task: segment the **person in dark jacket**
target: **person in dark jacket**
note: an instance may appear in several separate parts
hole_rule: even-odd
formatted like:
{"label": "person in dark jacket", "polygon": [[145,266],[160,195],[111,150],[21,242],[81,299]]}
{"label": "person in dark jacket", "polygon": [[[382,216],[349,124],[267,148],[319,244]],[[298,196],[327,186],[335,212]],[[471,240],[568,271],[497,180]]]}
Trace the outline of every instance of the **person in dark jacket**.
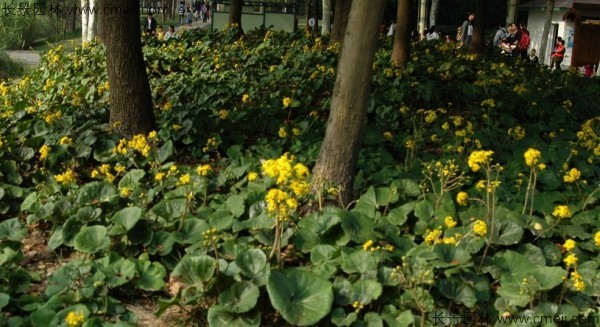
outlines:
{"label": "person in dark jacket", "polygon": [[157,22],[155,18],[154,20],[152,13],[148,12],[147,17],[145,20],[144,25],[144,33],[147,34],[154,35],[156,31],[157,26]]}

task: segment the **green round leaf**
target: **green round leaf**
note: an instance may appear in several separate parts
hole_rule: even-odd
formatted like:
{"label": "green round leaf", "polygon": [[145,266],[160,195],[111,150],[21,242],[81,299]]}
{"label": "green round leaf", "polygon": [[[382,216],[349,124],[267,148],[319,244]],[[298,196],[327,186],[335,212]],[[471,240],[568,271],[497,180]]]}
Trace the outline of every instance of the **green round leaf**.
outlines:
{"label": "green round leaf", "polygon": [[200,290],[203,289],[205,283],[213,276],[216,266],[216,262],[214,258],[205,255],[195,256],[188,255],[184,257],[174,269],[171,276],[180,277],[180,280],[184,283],[191,286],[197,286]]}
{"label": "green round leaf", "polygon": [[242,253],[236,257],[235,262],[243,274],[247,277],[251,278],[256,285],[260,286],[266,284],[270,271],[270,269],[267,263],[267,258],[263,251],[259,249],[251,249]]}
{"label": "green round leaf", "polygon": [[330,312],[333,299],[333,293],[331,283],[310,272],[296,269],[290,269],[283,271],[273,271],[268,279],[267,290],[272,304],[275,309],[279,311],[286,321],[291,324],[301,326],[309,326],[318,322]]}
{"label": "green round leaf", "polygon": [[247,281],[243,281],[233,285],[232,287],[226,290],[219,295],[219,302],[222,306],[227,307],[229,311],[236,313],[243,313],[248,311],[255,307],[260,292],[257,286]]}
{"label": "green round leaf", "polygon": [[127,207],[117,212],[112,216],[112,220],[116,223],[124,227],[126,231],[128,231],[135,226],[136,223],[138,222],[142,215],[142,209],[138,207]]}
{"label": "green round leaf", "polygon": [[100,252],[108,248],[110,244],[110,240],[107,236],[107,229],[103,226],[96,225],[94,226],[86,226],[81,229],[79,233],[75,236],[74,243],[74,248],[78,251],[91,254],[95,253]]}
{"label": "green round leaf", "polygon": [[256,327],[260,326],[261,319],[259,311],[253,311],[246,313],[239,314],[229,311],[226,307],[219,305],[213,305],[208,312],[208,322],[210,327]]}

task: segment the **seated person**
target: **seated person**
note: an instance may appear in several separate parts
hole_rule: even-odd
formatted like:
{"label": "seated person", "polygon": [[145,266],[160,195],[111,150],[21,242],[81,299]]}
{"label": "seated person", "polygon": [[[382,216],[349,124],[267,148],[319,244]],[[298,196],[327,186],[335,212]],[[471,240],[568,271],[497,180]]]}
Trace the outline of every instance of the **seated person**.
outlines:
{"label": "seated person", "polygon": [[169,30],[165,33],[164,38],[165,42],[166,41],[172,38],[175,39],[177,39],[177,35],[176,34],[174,25],[170,25],[169,28]]}

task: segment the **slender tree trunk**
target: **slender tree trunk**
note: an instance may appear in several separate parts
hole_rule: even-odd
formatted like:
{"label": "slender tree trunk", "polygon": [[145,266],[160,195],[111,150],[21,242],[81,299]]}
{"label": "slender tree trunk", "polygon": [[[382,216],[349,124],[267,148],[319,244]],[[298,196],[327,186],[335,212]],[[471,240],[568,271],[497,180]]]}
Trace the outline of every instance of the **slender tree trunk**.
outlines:
{"label": "slender tree trunk", "polygon": [[552,24],[552,14],[554,10],[555,0],[546,0],[546,19],[543,26],[541,37],[541,42],[540,47],[538,53],[538,58],[540,59],[540,63],[543,64],[547,62],[548,58],[546,52],[548,41],[548,35],[550,31],[550,28]]}
{"label": "slender tree trunk", "polygon": [[322,28],[321,33],[323,36],[328,35],[331,33],[331,1],[333,0],[323,0],[322,3]]}
{"label": "slender tree trunk", "polygon": [[334,13],[333,25],[332,30],[332,34],[330,39],[330,43],[337,43],[343,41],[347,25],[351,6],[352,6],[352,0],[336,0],[335,4]]}
{"label": "slender tree trunk", "polygon": [[113,10],[109,13],[100,13],[104,32],[104,41],[106,46],[107,70],[110,89],[110,123],[116,131],[125,136],[130,136],[142,133],[146,134],[155,128],[152,98],[141,47],[141,34],[139,26],[139,0],[112,1],[108,5],[107,0],[102,0],[101,7],[108,6],[119,7],[119,10]]}
{"label": "slender tree trunk", "polygon": [[89,18],[87,13],[86,8],[89,7],[89,0],[81,0],[80,5],[82,10],[81,11],[81,21],[82,35],[81,42],[84,43],[87,41],[88,33],[88,22]]}
{"label": "slender tree trunk", "polygon": [[391,59],[394,64],[399,67],[403,67],[410,59],[410,49],[411,43],[410,36],[411,32],[410,27],[410,22],[411,0],[398,0],[398,5],[396,25],[392,54]]}
{"label": "slender tree trunk", "polygon": [[319,9],[319,1],[317,0],[311,0],[310,17],[315,20],[314,21],[314,25],[310,28],[311,32],[313,35],[317,35],[319,31],[319,14],[318,16]]}
{"label": "slender tree trunk", "polygon": [[97,2],[96,0],[89,0],[89,4],[88,13],[89,13],[88,18],[87,40],[88,42],[94,40],[97,30],[97,26],[95,10],[96,10]]}
{"label": "slender tree trunk", "polygon": [[243,0],[232,0],[230,4],[228,20],[228,25],[237,24],[238,28],[238,32],[240,35],[243,34],[242,23],[242,14],[243,4],[244,4]]}
{"label": "slender tree trunk", "polygon": [[420,0],[419,5],[419,35],[423,37],[426,28],[427,20],[427,0]]}
{"label": "slender tree trunk", "polygon": [[485,47],[484,38],[484,26],[487,0],[476,0],[475,19],[473,30],[473,34],[469,50],[470,53],[482,53]]}
{"label": "slender tree trunk", "polygon": [[331,109],[324,138],[316,165],[313,170],[312,191],[317,193],[325,188],[332,187],[338,187],[342,202],[347,204],[353,196],[353,184],[358,156],[361,147],[363,130],[365,123],[367,102],[370,92],[370,86],[373,72],[372,67],[377,45],[380,24],[385,6],[385,0],[374,0],[366,1],[353,1],[345,37],[343,41],[331,103]]}
{"label": "slender tree trunk", "polygon": [[429,26],[435,26],[438,24],[436,22],[438,14],[439,6],[439,0],[432,0],[431,5],[429,19]]}

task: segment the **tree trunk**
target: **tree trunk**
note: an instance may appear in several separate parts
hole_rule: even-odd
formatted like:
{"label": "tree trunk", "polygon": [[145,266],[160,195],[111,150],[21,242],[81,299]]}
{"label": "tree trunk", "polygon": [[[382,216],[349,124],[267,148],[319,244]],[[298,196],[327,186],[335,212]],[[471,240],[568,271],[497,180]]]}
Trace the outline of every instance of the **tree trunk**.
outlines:
{"label": "tree trunk", "polygon": [[427,19],[427,0],[420,0],[419,5],[419,27],[419,36],[421,37],[423,36],[426,29]]}
{"label": "tree trunk", "polygon": [[518,0],[508,0],[507,16],[507,20],[506,25],[515,22],[516,12],[517,4]]}
{"label": "tree trunk", "polygon": [[88,23],[87,36],[87,40],[88,42],[94,40],[96,35],[97,27],[95,9],[97,5],[97,1],[95,0],[89,0]]}
{"label": "tree trunk", "polygon": [[323,36],[328,35],[331,33],[331,1],[333,0],[323,0],[322,3],[322,28],[321,33]]}
{"label": "tree trunk", "polygon": [[353,196],[353,184],[357,161],[362,141],[363,128],[365,124],[367,104],[373,72],[372,67],[377,45],[380,24],[385,6],[385,0],[373,0],[369,1],[353,1],[345,35],[342,45],[336,80],[331,101],[331,109],[324,138],[316,165],[313,170],[312,188],[313,192],[317,193],[325,188],[332,187],[338,188],[342,202],[347,204]]}
{"label": "tree trunk", "polygon": [[88,15],[86,10],[89,6],[89,0],[81,0],[80,4],[81,6],[81,21],[82,35],[81,42],[84,43],[87,41],[88,31]]}
{"label": "tree trunk", "polygon": [[[141,34],[139,26],[139,0],[129,0],[127,1],[111,1],[110,6],[119,8],[108,13],[102,13],[100,17],[103,27],[106,50],[107,70],[110,89],[110,123],[116,131],[125,136],[130,136],[142,133],[146,134],[155,129],[152,98],[141,47]],[[108,4],[108,0],[103,0],[100,7],[104,9]]]}
{"label": "tree trunk", "polygon": [[546,19],[542,30],[540,47],[538,53],[538,58],[540,59],[540,63],[543,64],[547,62],[548,58],[546,52],[548,41],[548,36],[552,22],[552,14],[554,10],[555,0],[546,0]]}
{"label": "tree trunk", "polygon": [[487,0],[476,0],[475,18],[473,30],[473,34],[469,50],[469,52],[474,54],[478,54],[482,53],[485,47],[484,38],[484,33],[485,25],[484,27]]}
{"label": "tree trunk", "polygon": [[335,4],[334,13],[333,25],[332,30],[332,34],[330,39],[330,43],[337,43],[343,41],[347,25],[351,6],[352,6],[352,0],[336,0]]}
{"label": "tree trunk", "polygon": [[437,20],[439,5],[439,0],[432,0],[431,5],[429,19],[429,26],[437,26],[436,20]]}
{"label": "tree trunk", "polygon": [[398,5],[396,25],[396,30],[395,30],[393,47],[391,59],[394,64],[399,67],[403,67],[410,59],[410,49],[411,43],[410,36],[411,32],[410,27],[410,22],[411,0],[398,0]]}
{"label": "tree trunk", "polygon": [[238,32],[240,35],[243,34],[242,24],[242,14],[243,4],[244,4],[243,0],[232,0],[230,4],[229,10],[228,23],[230,26],[234,24],[237,24],[238,28]]}

